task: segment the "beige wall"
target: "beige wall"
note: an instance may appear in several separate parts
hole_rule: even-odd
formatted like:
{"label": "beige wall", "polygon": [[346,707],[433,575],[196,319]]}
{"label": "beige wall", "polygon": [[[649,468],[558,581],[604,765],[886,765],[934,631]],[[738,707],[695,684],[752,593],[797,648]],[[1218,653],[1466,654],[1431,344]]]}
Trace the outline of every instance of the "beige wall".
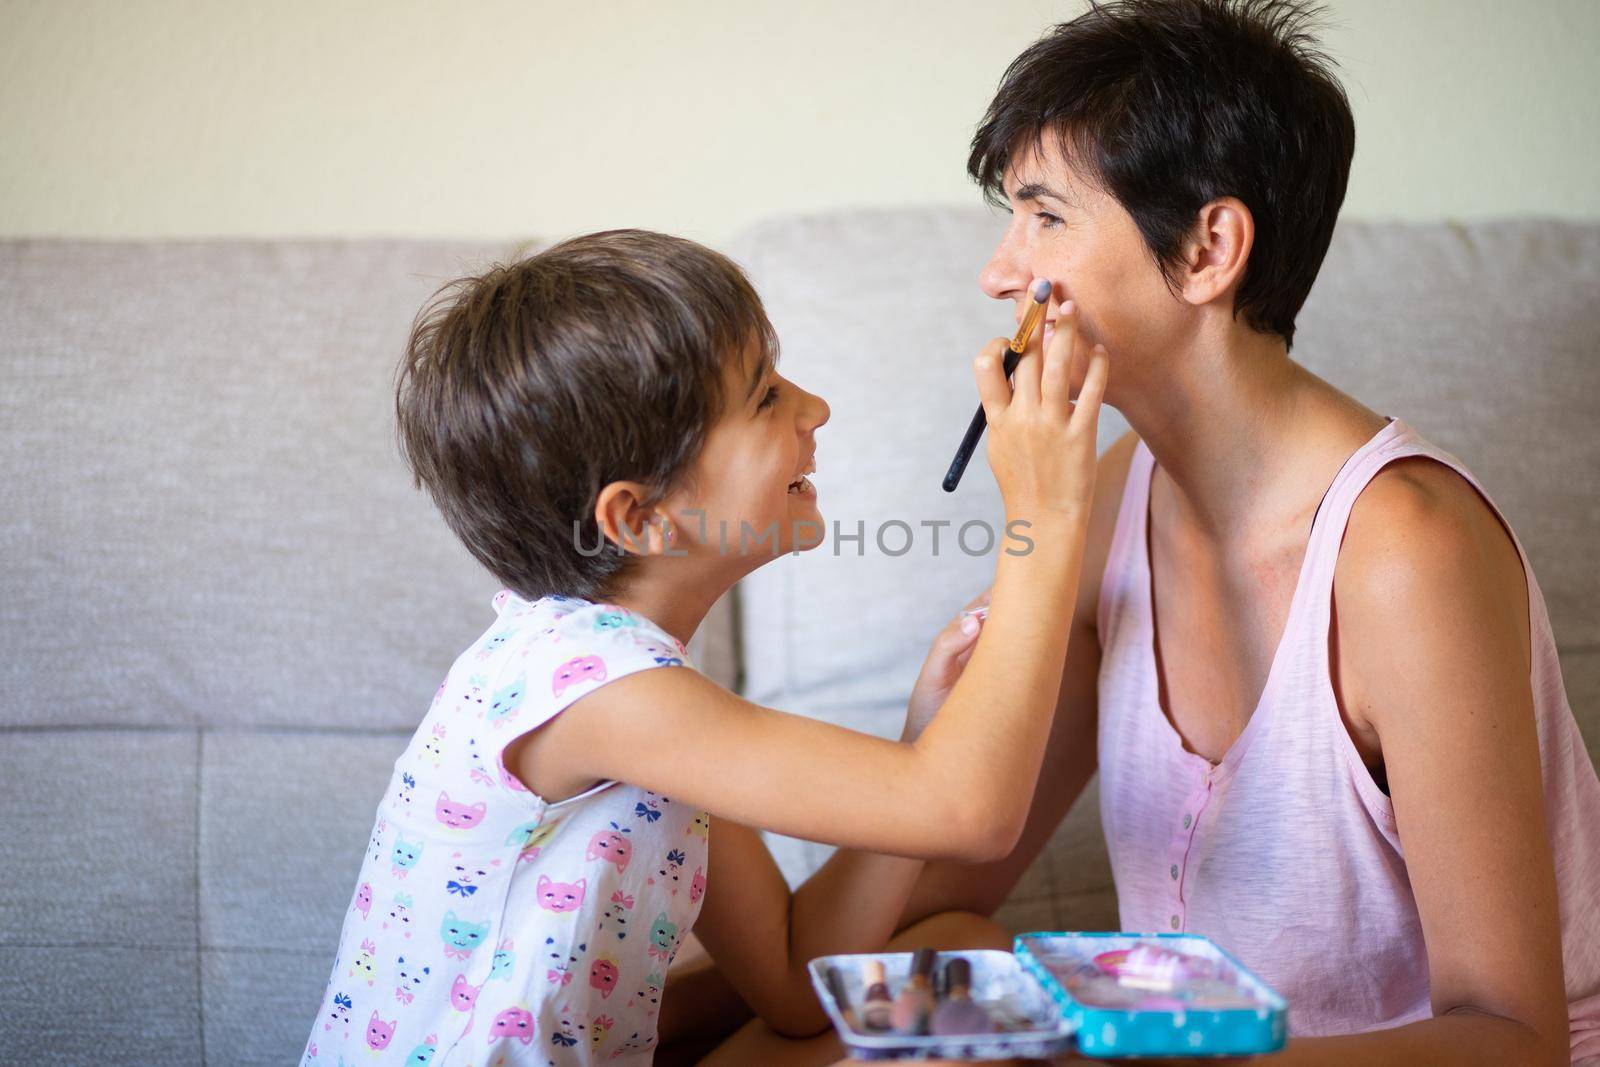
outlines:
{"label": "beige wall", "polygon": [[[967,138],[1007,61],[1050,23],[1081,10],[1081,2],[978,0],[775,2],[760,0],[419,3],[413,0],[0,0],[0,235],[160,236],[263,235],[547,236],[636,224],[721,242],[747,222],[772,213],[921,202],[976,202],[962,172]],[[1347,214],[1412,219],[1530,214],[1600,219],[1600,0],[1334,0],[1326,43],[1342,63],[1359,135]]]}

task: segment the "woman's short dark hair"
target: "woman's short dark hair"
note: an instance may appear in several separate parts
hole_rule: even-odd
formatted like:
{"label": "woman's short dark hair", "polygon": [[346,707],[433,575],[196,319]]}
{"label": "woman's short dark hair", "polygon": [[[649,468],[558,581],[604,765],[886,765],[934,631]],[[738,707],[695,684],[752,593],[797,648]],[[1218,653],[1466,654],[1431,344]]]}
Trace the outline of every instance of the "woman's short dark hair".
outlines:
{"label": "woman's short dark hair", "polygon": [[1296,319],[1325,256],[1346,190],[1354,143],[1354,123],[1347,99],[1310,30],[1321,9],[1289,0],[1094,0],[1086,13],[1056,27],[1013,61],[972,142],[967,169],[992,202],[1004,203],[1004,171],[1015,154],[1052,136],[1070,163],[1129,212],[1170,286],[1201,206],[1220,196],[1237,197],[1254,216],[1255,237],[1234,309],[1255,330],[1281,335],[1291,345]]}
{"label": "woman's short dark hair", "polygon": [[611,596],[630,559],[603,543],[593,513],[599,490],[616,479],[644,482],[655,499],[682,484],[723,406],[723,368],[757,342],[765,360],[776,359],[777,342],[758,295],[733,261],[692,241],[644,231],[618,230],[576,237],[530,257],[443,285],[417,315],[398,373],[396,403],[398,439],[417,485],[426,487],[449,527],[497,580],[527,599],[555,593],[600,600]]}

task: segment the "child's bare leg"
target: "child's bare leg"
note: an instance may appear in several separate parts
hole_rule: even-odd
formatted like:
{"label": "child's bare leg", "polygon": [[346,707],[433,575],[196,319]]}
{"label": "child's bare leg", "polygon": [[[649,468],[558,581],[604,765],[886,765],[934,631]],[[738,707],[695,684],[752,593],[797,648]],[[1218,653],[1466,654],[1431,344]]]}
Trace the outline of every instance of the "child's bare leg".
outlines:
{"label": "child's bare leg", "polygon": [[755,1016],[692,933],[684,942],[668,971],[658,1028],[659,1042],[653,1061],[656,1067],[688,1067],[698,1062]]}
{"label": "child's bare leg", "polygon": [[[765,1067],[816,1067],[848,1061],[841,1043],[831,1031],[817,1037],[805,1039],[783,1038],[757,1019],[751,1021],[699,1062],[707,1067],[734,1067],[758,1063]],[[1012,935],[988,918],[969,913],[950,912],[932,916],[896,934],[887,949],[896,952],[926,947],[942,950],[977,949],[1011,949]]]}

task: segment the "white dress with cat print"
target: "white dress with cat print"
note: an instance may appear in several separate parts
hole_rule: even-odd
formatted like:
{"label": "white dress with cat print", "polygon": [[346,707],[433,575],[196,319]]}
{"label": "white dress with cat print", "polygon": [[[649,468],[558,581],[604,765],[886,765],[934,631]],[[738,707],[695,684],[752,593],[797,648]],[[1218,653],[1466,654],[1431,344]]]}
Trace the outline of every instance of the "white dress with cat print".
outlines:
{"label": "white dress with cat print", "polygon": [[623,783],[606,783],[567,801],[549,805],[503,769],[500,754],[509,740],[548,721],[576,699],[615,679],[647,668],[687,665],[683,646],[645,618],[615,606],[553,596],[530,603],[505,590],[492,601],[499,618],[453,665],[421,726],[393,769],[346,918],[334,967],[305,1055],[305,1064],[431,1067],[650,1063],[666,968],[697,915],[704,894],[709,821],[705,813]]}

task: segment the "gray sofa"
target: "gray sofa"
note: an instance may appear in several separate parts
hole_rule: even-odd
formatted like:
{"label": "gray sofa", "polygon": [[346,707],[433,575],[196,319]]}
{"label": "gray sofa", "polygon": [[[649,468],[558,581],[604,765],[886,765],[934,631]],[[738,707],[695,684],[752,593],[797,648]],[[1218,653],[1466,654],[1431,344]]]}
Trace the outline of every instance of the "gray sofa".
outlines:
{"label": "gray sofa", "polygon": [[[23,239],[0,243],[0,413],[5,475],[0,481],[0,799],[0,1059],[7,1062],[289,1064],[310,1029],[367,834],[391,764],[455,654],[485,626],[495,585],[458,546],[406,478],[391,438],[391,375],[412,314],[440,282],[519,248],[391,241],[107,243]],[[985,581],[993,561],[951,548],[961,522],[997,516],[998,500],[981,459],[954,496],[937,484],[974,404],[968,357],[1011,316],[976,292],[976,274],[1000,224],[982,210],[927,210],[776,220],[743,236],[733,250],[750,267],[784,342],[786,373],[831,400],[834,421],[818,435],[823,512],[865,543],[777,562],[746,581],[709,621],[694,650],[706,670],[761,701],[890,734],[930,634]],[[1523,538],[1548,597],[1570,697],[1593,754],[1600,748],[1600,438],[1591,408],[1600,396],[1600,226],[1520,221],[1469,226],[1343,225],[1303,317],[1296,355],[1344,389],[1411,423],[1466,460],[1489,486]],[[1002,918],[1024,927],[1113,928],[1115,908],[1092,787],[1006,905]],[[801,877],[827,850],[804,842],[774,841],[787,874]],[[949,520],[937,554],[926,534]]]}

